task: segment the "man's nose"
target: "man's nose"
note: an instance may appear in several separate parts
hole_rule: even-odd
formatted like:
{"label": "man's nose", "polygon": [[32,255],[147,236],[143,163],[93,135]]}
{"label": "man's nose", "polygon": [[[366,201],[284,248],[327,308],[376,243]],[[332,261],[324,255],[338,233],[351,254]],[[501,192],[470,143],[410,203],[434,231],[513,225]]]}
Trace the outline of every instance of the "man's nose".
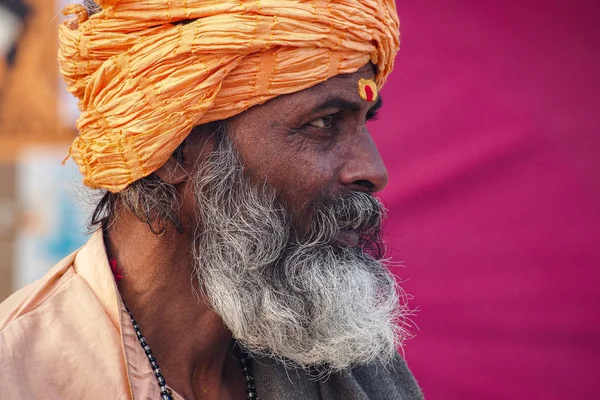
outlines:
{"label": "man's nose", "polygon": [[383,161],[375,144],[369,132],[365,129],[363,133],[360,133],[355,142],[351,145],[351,149],[348,153],[348,157],[341,171],[340,176],[341,183],[348,189],[370,192],[377,192],[383,189],[387,185],[388,179],[388,173]]}

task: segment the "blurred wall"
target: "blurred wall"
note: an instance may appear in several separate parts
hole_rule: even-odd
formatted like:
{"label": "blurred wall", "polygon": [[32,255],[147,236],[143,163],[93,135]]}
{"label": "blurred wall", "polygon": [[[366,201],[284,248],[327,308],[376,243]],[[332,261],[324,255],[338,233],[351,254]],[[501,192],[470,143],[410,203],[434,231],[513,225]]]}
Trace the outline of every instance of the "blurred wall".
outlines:
{"label": "blurred wall", "polygon": [[[34,251],[26,245],[45,244],[41,239],[55,234],[48,226],[61,226],[61,222],[70,215],[60,208],[57,198],[64,192],[69,183],[60,169],[60,163],[67,154],[69,145],[76,133],[73,120],[63,120],[61,112],[63,108],[57,61],[57,28],[60,8],[58,2],[43,0],[0,0],[0,301],[17,288],[37,277],[66,254],[54,254],[39,246]],[[75,231],[82,238],[83,227],[62,227],[69,231]],[[69,251],[74,250],[76,242],[65,241]],[[52,158],[51,168],[44,164],[48,157]],[[38,191],[42,183],[48,185],[44,191]],[[84,218],[78,215],[76,224],[80,225]],[[65,235],[58,237],[61,242],[65,240]],[[36,147],[40,152],[31,152]],[[51,248],[49,240],[47,248]]]}
{"label": "blurred wall", "polygon": [[15,165],[8,163],[0,163],[0,263],[0,302],[12,292],[13,288],[14,245],[16,230],[15,216],[16,182]]}
{"label": "blurred wall", "polygon": [[395,260],[404,260],[405,268],[395,268],[419,313],[414,319],[420,329],[406,345],[407,360],[429,399],[597,399],[600,352],[600,297],[597,283],[600,279],[600,81],[600,4],[596,1],[539,1],[501,2],[425,0],[397,2],[401,21],[402,46],[393,75],[383,91],[384,106],[379,120],[371,128],[390,172],[390,183],[383,196],[389,209],[388,240]]}
{"label": "blurred wall", "polygon": [[14,161],[23,144],[34,143],[55,144],[59,142],[65,144],[71,141],[75,133],[73,125],[65,126],[59,118],[59,105],[57,47],[58,4],[48,0],[0,0],[0,7],[19,17],[18,34],[11,40],[12,44],[5,48],[4,58],[0,53],[0,63],[5,64],[0,80],[0,161]]}

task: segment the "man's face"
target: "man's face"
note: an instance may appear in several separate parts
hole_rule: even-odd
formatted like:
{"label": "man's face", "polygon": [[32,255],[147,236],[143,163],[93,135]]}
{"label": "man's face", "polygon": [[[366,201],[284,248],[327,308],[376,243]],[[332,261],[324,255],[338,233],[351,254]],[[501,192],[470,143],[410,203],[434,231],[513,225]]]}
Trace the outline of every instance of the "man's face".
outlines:
{"label": "man's face", "polygon": [[[368,63],[354,74],[337,76],[315,87],[289,95],[284,95],[252,108],[228,121],[228,131],[247,174],[257,185],[265,181],[277,191],[278,198],[294,217],[294,225],[300,230],[307,230],[314,213],[315,205],[325,199],[339,196],[348,191],[376,192],[384,188],[388,179],[387,172],[365,123],[376,113],[380,103],[363,100],[359,95],[358,82],[360,78],[373,79],[373,67]],[[352,245],[356,243],[356,235],[346,232],[340,239]]]}
{"label": "man's face", "polygon": [[197,225],[193,241],[195,272],[207,300],[236,338],[252,352],[278,358],[305,367],[322,367],[321,371],[337,370],[378,359],[389,360],[405,333],[399,324],[402,311],[393,277],[387,272],[379,233],[384,210],[372,193],[385,185],[388,177],[365,125],[372,104],[359,98],[357,83],[359,78],[372,78],[369,66],[354,74],[337,77],[315,88],[266,103],[235,118],[217,138],[214,150],[199,164],[192,177],[197,216]]}

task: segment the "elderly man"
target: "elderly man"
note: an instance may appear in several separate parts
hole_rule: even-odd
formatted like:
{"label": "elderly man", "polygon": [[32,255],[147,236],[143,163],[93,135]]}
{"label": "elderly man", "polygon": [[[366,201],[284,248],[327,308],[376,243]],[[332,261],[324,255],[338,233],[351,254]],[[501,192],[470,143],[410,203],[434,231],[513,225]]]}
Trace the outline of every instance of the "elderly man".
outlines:
{"label": "elderly man", "polygon": [[398,48],[398,21],[392,0],[303,1],[187,0],[103,0],[96,6],[69,6],[66,11],[75,16],[60,27],[60,66],[69,89],[80,101],[79,135],[70,150],[88,186],[105,190],[91,221],[97,229],[87,244],[54,267],[43,279],[17,292],[0,306],[0,372],[3,398],[150,399],[420,399],[423,395],[396,349],[407,335],[402,323],[407,309],[386,266],[380,234],[383,208],[373,194],[385,186],[389,177],[365,124],[382,105],[377,91],[390,71]]}

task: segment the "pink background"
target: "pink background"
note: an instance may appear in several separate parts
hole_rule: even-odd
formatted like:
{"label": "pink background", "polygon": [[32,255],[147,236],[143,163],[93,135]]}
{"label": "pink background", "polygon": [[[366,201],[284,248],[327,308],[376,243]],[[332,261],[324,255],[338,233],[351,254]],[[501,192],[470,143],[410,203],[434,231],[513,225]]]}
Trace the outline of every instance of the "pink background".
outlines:
{"label": "pink background", "polygon": [[384,104],[380,119],[370,126],[390,171],[390,183],[382,196],[390,211],[387,240],[395,260],[403,260],[406,267],[393,269],[405,282],[402,286],[415,297],[410,303],[421,310],[414,320],[420,329],[406,347],[407,360],[429,399],[598,399],[600,387],[600,335],[598,282],[600,275],[600,131],[598,122],[600,79],[600,4],[596,1],[543,1],[497,2],[474,0],[417,0],[398,3],[403,42],[394,73],[383,90]]}

